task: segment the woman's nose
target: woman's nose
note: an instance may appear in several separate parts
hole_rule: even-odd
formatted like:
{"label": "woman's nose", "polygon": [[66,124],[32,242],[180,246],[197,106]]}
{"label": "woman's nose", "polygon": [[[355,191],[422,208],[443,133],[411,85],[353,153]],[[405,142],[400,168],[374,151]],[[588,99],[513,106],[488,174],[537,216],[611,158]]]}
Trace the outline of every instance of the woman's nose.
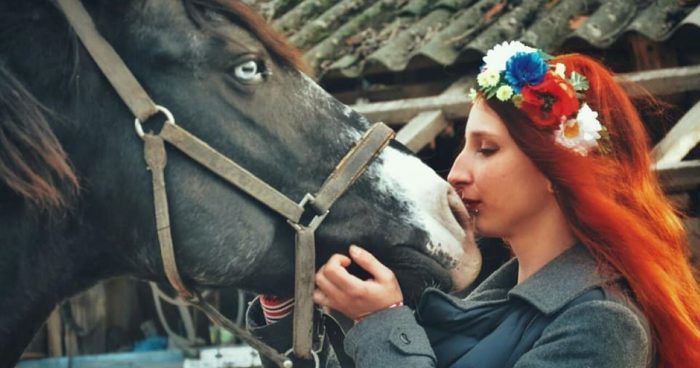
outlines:
{"label": "woman's nose", "polygon": [[454,187],[459,187],[471,184],[473,181],[473,177],[469,161],[464,151],[462,151],[455,160],[453,164],[447,177],[448,182]]}

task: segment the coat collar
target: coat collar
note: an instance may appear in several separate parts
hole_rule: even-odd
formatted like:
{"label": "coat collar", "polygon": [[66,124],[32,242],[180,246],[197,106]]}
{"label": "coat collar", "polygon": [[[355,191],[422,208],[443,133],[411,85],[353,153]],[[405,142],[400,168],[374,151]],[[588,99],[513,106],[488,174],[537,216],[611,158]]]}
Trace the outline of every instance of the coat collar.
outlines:
{"label": "coat collar", "polygon": [[594,287],[608,283],[619,277],[614,275],[604,275],[600,273],[596,261],[585,246],[577,244],[552,260],[541,269],[520,284],[517,284],[518,263],[517,259],[512,259],[496,271],[480,285],[467,297],[463,306],[467,307],[474,302],[478,304],[493,302],[497,299],[511,298],[516,297],[524,300],[545,314],[549,315],[555,313],[578,296]]}

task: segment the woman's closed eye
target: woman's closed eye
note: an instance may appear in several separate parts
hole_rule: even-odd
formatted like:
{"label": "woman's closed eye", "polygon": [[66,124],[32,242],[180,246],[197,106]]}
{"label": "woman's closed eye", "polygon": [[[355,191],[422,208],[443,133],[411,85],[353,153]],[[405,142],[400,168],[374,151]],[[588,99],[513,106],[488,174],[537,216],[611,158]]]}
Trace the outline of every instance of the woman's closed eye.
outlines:
{"label": "woman's closed eye", "polygon": [[497,152],[498,151],[498,147],[491,145],[482,145],[477,149],[477,153],[478,153],[484,156],[490,156]]}

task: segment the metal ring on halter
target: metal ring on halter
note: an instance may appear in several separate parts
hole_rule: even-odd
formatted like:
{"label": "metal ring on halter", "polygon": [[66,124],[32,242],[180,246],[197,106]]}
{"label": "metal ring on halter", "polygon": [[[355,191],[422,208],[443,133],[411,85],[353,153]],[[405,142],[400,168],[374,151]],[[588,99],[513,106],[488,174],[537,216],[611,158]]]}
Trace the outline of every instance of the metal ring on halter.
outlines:
{"label": "metal ring on halter", "polygon": [[[317,229],[329,213],[329,209],[325,213],[314,216],[312,220],[305,226],[311,229]],[[310,193],[306,193],[302,200],[298,204],[300,208],[305,208],[307,204],[315,199],[314,195]],[[296,230],[300,230],[300,224],[289,220],[286,221]]]}
{"label": "metal ring on halter", "polygon": [[[162,113],[166,116],[166,123],[169,123],[175,125],[175,120],[171,112],[166,108],[162,106],[158,105],[155,106],[158,111]],[[142,122],[137,118],[135,118],[135,123],[134,121],[135,129],[139,137],[143,137],[144,135],[143,127],[142,126]]]}
{"label": "metal ring on halter", "polygon": [[[314,368],[320,368],[320,360],[318,356],[317,352],[312,349],[311,352],[314,362]],[[293,363],[289,360],[284,362],[284,368],[291,368],[293,367]],[[288,356],[293,352],[293,348],[291,348],[285,352],[283,355]],[[291,364],[287,365],[287,363],[288,362]]]}

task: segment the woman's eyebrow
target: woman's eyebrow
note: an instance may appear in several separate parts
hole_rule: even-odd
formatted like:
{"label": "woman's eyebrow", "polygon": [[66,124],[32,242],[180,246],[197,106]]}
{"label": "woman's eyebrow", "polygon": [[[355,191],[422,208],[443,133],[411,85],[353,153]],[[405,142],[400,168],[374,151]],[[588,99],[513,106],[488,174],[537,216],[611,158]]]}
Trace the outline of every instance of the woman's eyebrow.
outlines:
{"label": "woman's eyebrow", "polygon": [[469,137],[480,138],[492,138],[497,137],[497,134],[491,132],[479,130],[475,130],[477,131],[473,131],[469,132]]}

